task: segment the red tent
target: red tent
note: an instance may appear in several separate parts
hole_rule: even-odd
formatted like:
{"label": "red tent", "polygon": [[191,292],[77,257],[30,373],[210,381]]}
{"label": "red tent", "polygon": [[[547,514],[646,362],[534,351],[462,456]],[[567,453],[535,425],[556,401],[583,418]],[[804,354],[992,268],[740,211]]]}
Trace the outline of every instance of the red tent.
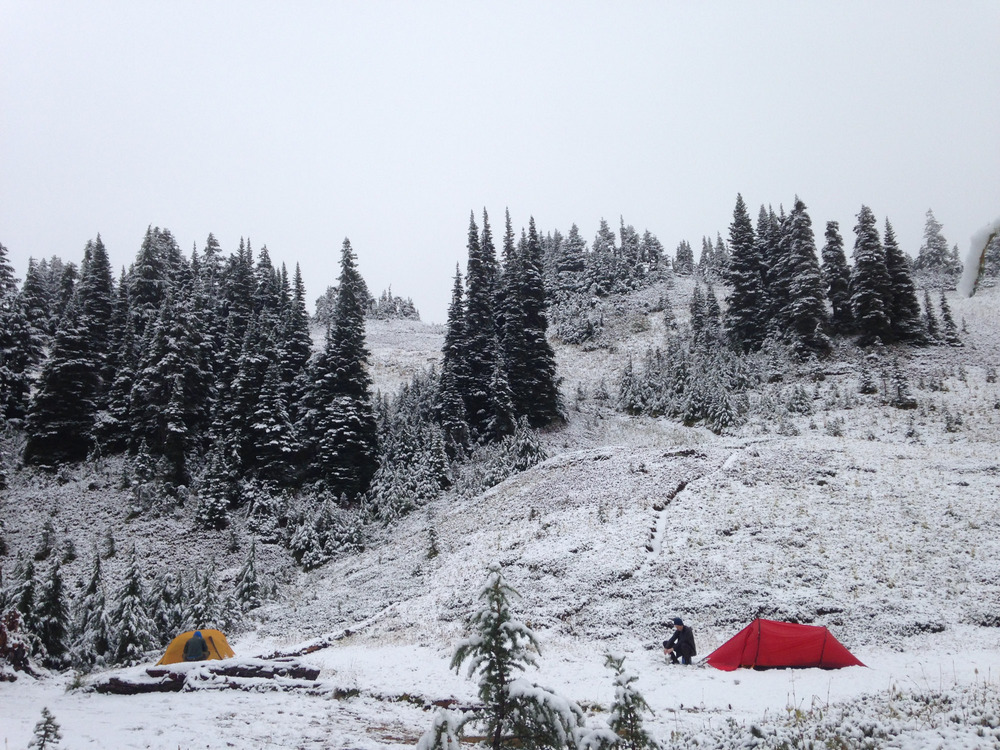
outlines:
{"label": "red tent", "polygon": [[760,669],[783,667],[835,669],[850,666],[866,666],[855,657],[823,626],[804,625],[761,619],[756,619],[732,638],[709,655],[706,662],[723,671],[731,671],[741,667]]}

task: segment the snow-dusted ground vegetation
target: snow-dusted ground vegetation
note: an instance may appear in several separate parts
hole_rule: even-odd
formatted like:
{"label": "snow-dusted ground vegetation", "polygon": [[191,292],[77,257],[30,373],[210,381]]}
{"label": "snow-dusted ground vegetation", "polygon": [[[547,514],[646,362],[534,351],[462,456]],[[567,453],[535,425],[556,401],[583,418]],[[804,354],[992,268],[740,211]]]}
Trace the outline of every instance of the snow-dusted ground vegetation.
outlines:
{"label": "snow-dusted ground vegetation", "polygon": [[[467,707],[477,700],[477,684],[448,668],[492,563],[521,594],[513,613],[536,633],[542,652],[526,677],[579,704],[589,728],[607,726],[616,675],[604,666],[606,653],[620,653],[650,708],[644,727],[663,747],[1000,747],[1000,488],[1000,292],[990,287],[969,298],[948,295],[954,317],[964,322],[963,347],[904,348],[880,353],[846,346],[828,360],[796,365],[748,394],[747,423],[721,435],[666,419],[625,415],[613,407],[624,362],[664,343],[666,322],[655,300],[667,293],[682,325],[694,283],[681,277],[628,297],[626,308],[604,320],[609,347],[555,345],[568,423],[541,436],[549,459],[479,494],[452,490],[385,527],[370,529],[363,551],[342,555],[307,573],[299,570],[281,545],[257,544],[257,569],[277,592],[229,633],[239,659],[291,652],[322,671],[315,682],[248,685],[232,691],[218,678],[191,683],[185,692],[126,696],[98,694],[87,687],[107,674],[52,674],[0,683],[0,737],[8,748],[25,747],[46,706],[60,725],[64,748],[374,748],[411,746],[431,727],[437,706]],[[2,500],[9,559],[38,547],[45,520],[51,520],[59,539],[74,541],[79,558],[63,567],[70,588],[84,586],[92,542],[114,536],[120,553],[105,560],[108,580],[122,580],[131,544],[149,569],[184,573],[214,565],[222,588],[231,587],[248,553],[249,535],[241,518],[229,532],[199,529],[189,505],[132,515],[115,458],[88,470],[14,472]],[[658,646],[676,615],[694,627],[701,659],[756,616],[826,625],[867,668],[719,672],[706,666],[670,666]],[[369,321],[368,337],[376,386],[388,394],[440,357],[443,332],[413,321]],[[899,358],[917,408],[899,409],[885,404],[894,356]],[[872,372],[878,392],[860,394],[862,370]]]}

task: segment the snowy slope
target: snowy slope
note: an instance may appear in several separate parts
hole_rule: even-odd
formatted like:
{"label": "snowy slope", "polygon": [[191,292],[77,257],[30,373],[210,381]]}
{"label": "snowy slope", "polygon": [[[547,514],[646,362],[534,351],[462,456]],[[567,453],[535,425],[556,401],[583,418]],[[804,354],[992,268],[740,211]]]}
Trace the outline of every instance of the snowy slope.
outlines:
{"label": "snowy slope", "polygon": [[[703,737],[732,747],[731,719],[746,737],[753,722],[783,733],[789,706],[804,715],[843,702],[846,725],[894,726],[881,705],[899,692],[941,693],[955,701],[994,706],[1000,672],[1000,457],[1000,389],[989,371],[1000,364],[1000,294],[986,290],[972,299],[950,299],[955,317],[968,325],[965,348],[908,351],[906,365],[920,409],[908,413],[885,407],[876,398],[856,396],[857,360],[847,362],[814,383],[805,368],[774,387],[776,400],[794,382],[806,383],[816,397],[813,415],[789,416],[781,435],[762,411],[736,435],[721,437],[659,420],[623,417],[592,397],[602,379],[611,391],[624,356],[662,340],[662,318],[650,314],[644,327],[627,321],[615,351],[559,348],[570,423],[544,437],[550,459],[475,498],[444,497],[379,533],[366,550],[305,574],[290,569],[283,551],[271,545],[259,549],[262,568],[286,583],[281,600],[265,606],[255,630],[232,639],[239,655],[296,649],[321,636],[351,634],[306,657],[322,669],[320,694],[231,692],[119,697],[64,691],[67,677],[0,685],[1,735],[13,748],[25,745],[43,704],[61,721],[67,747],[391,747],[411,744],[431,723],[423,702],[445,698],[472,701],[476,687],[447,666],[490,562],[499,561],[522,596],[517,612],[537,630],[544,650],[536,679],[585,704],[592,726],[603,722],[612,697],[611,674],[600,665],[607,649],[623,652],[655,714],[647,719],[657,737]],[[33,549],[41,522],[57,509],[57,527],[75,538],[82,554],[96,529],[120,528],[119,545],[134,538],[142,555],[183,569],[216,558],[230,579],[244,554],[225,552],[226,538],[194,530],[189,508],[127,520],[111,462],[105,474],[56,477],[20,473],[2,503],[20,510],[6,532],[13,549]],[[728,674],[705,668],[671,668],[657,647],[676,614],[693,624],[703,656],[756,615],[826,624],[869,668]],[[407,324],[369,332],[376,382],[388,391],[437,355],[441,334]],[[959,722],[924,718],[898,729],[910,747],[990,747],[992,726],[973,711]],[[680,280],[672,293],[679,309],[690,289]],[[440,554],[428,558],[432,527]]]}

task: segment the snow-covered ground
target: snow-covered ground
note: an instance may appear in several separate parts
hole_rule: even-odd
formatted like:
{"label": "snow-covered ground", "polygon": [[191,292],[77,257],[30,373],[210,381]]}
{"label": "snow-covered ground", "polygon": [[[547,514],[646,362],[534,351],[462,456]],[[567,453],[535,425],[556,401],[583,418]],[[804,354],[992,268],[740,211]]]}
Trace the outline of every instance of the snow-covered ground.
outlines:
{"label": "snow-covered ground", "polygon": [[[320,636],[350,634],[302,658],[322,669],[316,690],[292,692],[215,690],[133,696],[102,695],[70,688],[71,675],[0,684],[0,736],[10,748],[24,748],[45,705],[62,725],[64,747],[379,748],[412,745],[431,724],[431,701],[473,701],[477,686],[447,667],[490,563],[498,561],[522,596],[514,612],[536,629],[543,650],[533,679],[581,703],[592,726],[604,724],[613,695],[612,673],[601,665],[607,651],[622,652],[652,710],[646,725],[666,746],[736,747],[750,740],[772,745],[836,728],[860,747],[993,747],[1000,746],[1000,398],[994,370],[1000,363],[1000,292],[989,288],[971,299],[949,298],[957,321],[966,321],[965,348],[909,350],[905,363],[920,408],[901,412],[857,392],[857,354],[815,383],[806,368],[774,386],[768,402],[781,402],[782,390],[803,382],[815,396],[813,414],[788,415],[781,430],[763,409],[736,435],[721,437],[661,420],[624,417],[592,398],[602,379],[611,390],[624,357],[663,340],[661,315],[631,327],[614,350],[558,349],[570,424],[544,436],[550,459],[473,499],[447,495],[382,532],[363,553],[338,559],[307,575],[291,569],[280,547],[259,547],[260,567],[285,584],[281,600],[265,605],[253,630],[230,639],[240,657],[293,650]],[[21,508],[6,530],[12,549],[34,549],[42,521],[55,511],[58,531],[76,540],[84,570],[94,529],[117,528],[119,546],[134,538],[143,557],[184,570],[213,558],[230,579],[243,554],[226,552],[226,537],[196,531],[188,508],[128,520],[110,464],[105,475],[15,476],[2,506]],[[702,657],[757,615],[823,624],[868,666],[841,670],[720,671],[667,665],[658,644],[678,614],[693,626]],[[441,334],[409,323],[368,329],[376,383],[387,392],[438,356]],[[679,318],[689,288],[680,280],[673,291]],[[429,558],[433,528],[439,555]]]}

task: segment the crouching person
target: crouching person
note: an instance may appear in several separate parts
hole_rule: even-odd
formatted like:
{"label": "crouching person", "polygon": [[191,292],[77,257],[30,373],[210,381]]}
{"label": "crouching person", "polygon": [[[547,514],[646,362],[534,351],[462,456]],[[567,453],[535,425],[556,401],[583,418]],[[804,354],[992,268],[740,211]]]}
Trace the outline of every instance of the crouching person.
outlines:
{"label": "crouching person", "polygon": [[672,636],[663,642],[664,654],[669,655],[673,664],[679,664],[690,665],[692,657],[696,655],[696,648],[693,633],[690,627],[685,626],[681,618],[677,617],[673,619],[674,632]]}

